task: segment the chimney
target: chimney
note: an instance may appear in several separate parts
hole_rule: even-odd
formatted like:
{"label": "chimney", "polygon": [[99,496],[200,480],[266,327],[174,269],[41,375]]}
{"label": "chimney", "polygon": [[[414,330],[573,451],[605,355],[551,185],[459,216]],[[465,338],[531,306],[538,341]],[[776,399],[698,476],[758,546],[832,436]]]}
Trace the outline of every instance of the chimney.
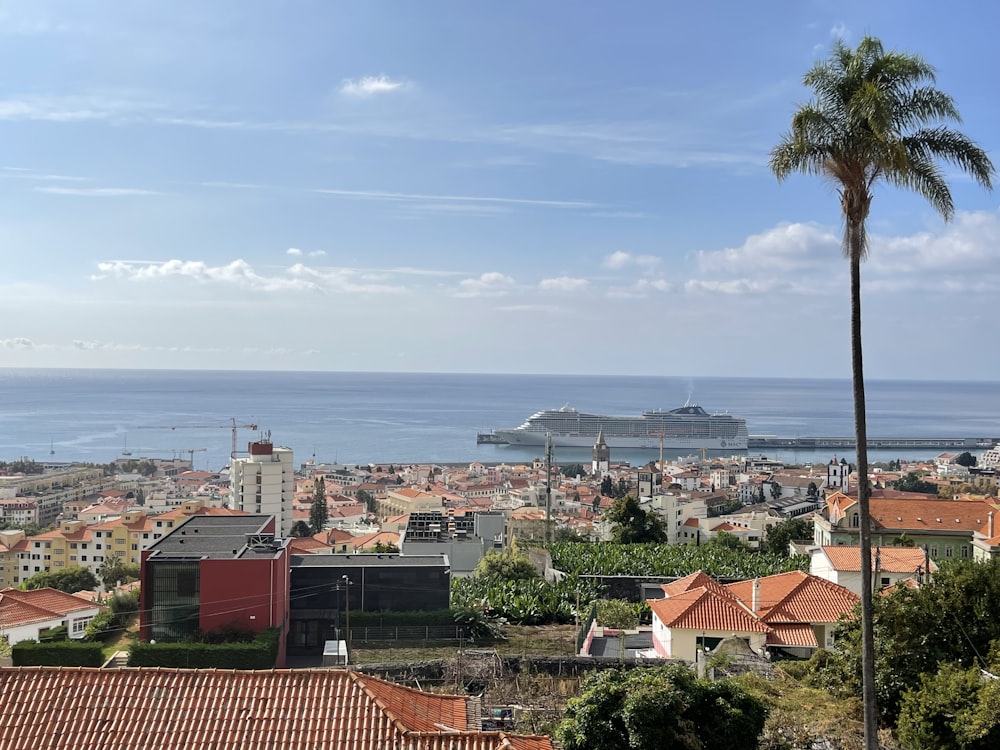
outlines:
{"label": "chimney", "polygon": [[755,578],[753,582],[751,608],[754,613],[758,612],[760,592],[760,582],[758,578]]}
{"label": "chimney", "polygon": [[988,538],[993,538],[994,534],[994,513],[992,510],[988,512]]}

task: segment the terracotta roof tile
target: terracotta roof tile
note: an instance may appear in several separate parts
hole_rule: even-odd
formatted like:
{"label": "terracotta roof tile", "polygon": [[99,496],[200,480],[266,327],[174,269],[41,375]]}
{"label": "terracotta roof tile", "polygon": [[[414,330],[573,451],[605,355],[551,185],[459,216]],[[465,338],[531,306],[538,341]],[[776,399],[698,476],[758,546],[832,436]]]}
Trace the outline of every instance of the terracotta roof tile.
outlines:
{"label": "terracotta roof tile", "polygon": [[771,631],[767,637],[766,643],[770,646],[792,646],[817,648],[818,644],[812,625],[804,623],[797,623],[793,624],[781,624],[773,625]]}
{"label": "terracotta roof tile", "polygon": [[736,632],[768,632],[768,627],[754,616],[750,611],[730,596],[716,592],[707,587],[699,587],[673,595],[663,599],[649,600],[649,604],[654,614],[665,626],[686,629],[701,629],[724,630]]}
{"label": "terracotta roof tile", "polygon": [[[778,623],[834,623],[843,615],[848,614],[859,599],[857,595],[842,586],[801,571],[793,571],[757,579],[760,585],[755,612],[765,622],[770,625]],[[727,585],[727,589],[749,608],[753,602],[753,579]]]}
{"label": "terracotta roof tile", "polygon": [[[901,573],[912,572],[925,564],[925,556],[922,549],[914,547],[879,547],[878,551],[879,569],[886,572]],[[822,549],[836,569],[843,572],[859,572],[861,559],[859,546],[824,546]],[[872,549],[872,559],[873,567],[876,556],[876,550]],[[931,565],[932,572],[936,571],[937,567],[932,560]]]}
{"label": "terracotta roof tile", "polygon": [[33,750],[50,746],[66,750],[215,750],[222,747],[303,750],[321,747],[342,750],[372,750],[385,747],[404,747],[420,750],[552,750],[551,742],[546,737],[528,737],[470,730],[466,697],[428,694],[344,670],[224,671],[126,668],[111,670],[80,668],[23,667],[0,669],[0,746],[6,750]]}

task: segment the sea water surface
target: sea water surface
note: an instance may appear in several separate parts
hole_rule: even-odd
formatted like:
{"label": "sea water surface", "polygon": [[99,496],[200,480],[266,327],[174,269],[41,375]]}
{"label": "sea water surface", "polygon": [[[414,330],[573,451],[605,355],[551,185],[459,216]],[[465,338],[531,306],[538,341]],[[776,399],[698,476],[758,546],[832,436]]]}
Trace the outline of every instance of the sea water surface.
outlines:
{"label": "sea water surface", "polygon": [[[228,461],[233,425],[258,425],[258,430],[238,429],[238,449],[268,430],[274,443],[294,449],[296,464],[311,459],[338,463],[403,462],[522,462],[540,454],[540,449],[476,444],[476,432],[517,426],[535,411],[568,405],[584,411],[622,415],[698,402],[709,412],[727,412],[746,419],[750,433],[786,436],[848,436],[854,434],[850,380],[745,378],[310,372],[186,371],[0,369],[0,459],[9,460],[25,456],[36,460],[108,462],[128,452],[133,457],[193,457],[196,468],[218,470]],[[869,436],[914,436],[1000,437],[1000,382],[868,381],[867,385]],[[829,452],[768,452],[785,462],[829,461]],[[625,450],[612,453],[612,459],[642,463],[656,456],[656,451]],[[556,449],[556,461],[589,461],[590,450]],[[925,457],[897,452],[872,459]]]}

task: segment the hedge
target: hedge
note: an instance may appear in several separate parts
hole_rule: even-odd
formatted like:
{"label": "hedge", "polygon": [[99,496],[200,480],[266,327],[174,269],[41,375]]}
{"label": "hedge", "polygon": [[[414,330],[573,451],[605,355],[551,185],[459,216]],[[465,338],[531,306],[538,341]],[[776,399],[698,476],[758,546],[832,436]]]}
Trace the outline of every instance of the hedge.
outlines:
{"label": "hedge", "polygon": [[198,643],[137,643],[132,645],[129,652],[128,666],[156,666],[178,668],[209,668],[251,670],[273,669],[277,658],[280,635],[278,628],[270,628],[263,631],[250,643],[224,643],[220,644]]}
{"label": "hedge", "polygon": [[12,662],[14,666],[69,666],[100,667],[105,661],[100,643],[70,641],[48,642],[41,643],[34,641],[22,641],[12,645]]}

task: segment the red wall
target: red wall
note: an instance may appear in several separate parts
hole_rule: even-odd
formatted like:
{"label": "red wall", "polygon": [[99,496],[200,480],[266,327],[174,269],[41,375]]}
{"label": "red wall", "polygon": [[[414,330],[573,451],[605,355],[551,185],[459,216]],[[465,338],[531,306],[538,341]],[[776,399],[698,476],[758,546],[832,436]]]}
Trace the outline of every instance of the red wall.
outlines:
{"label": "red wall", "polygon": [[202,560],[200,564],[200,609],[199,628],[203,631],[213,631],[229,627],[257,632],[273,626],[281,630],[277,667],[285,667],[285,642],[287,634],[288,602],[290,575],[287,552],[283,551],[273,558],[261,558],[218,560]]}

